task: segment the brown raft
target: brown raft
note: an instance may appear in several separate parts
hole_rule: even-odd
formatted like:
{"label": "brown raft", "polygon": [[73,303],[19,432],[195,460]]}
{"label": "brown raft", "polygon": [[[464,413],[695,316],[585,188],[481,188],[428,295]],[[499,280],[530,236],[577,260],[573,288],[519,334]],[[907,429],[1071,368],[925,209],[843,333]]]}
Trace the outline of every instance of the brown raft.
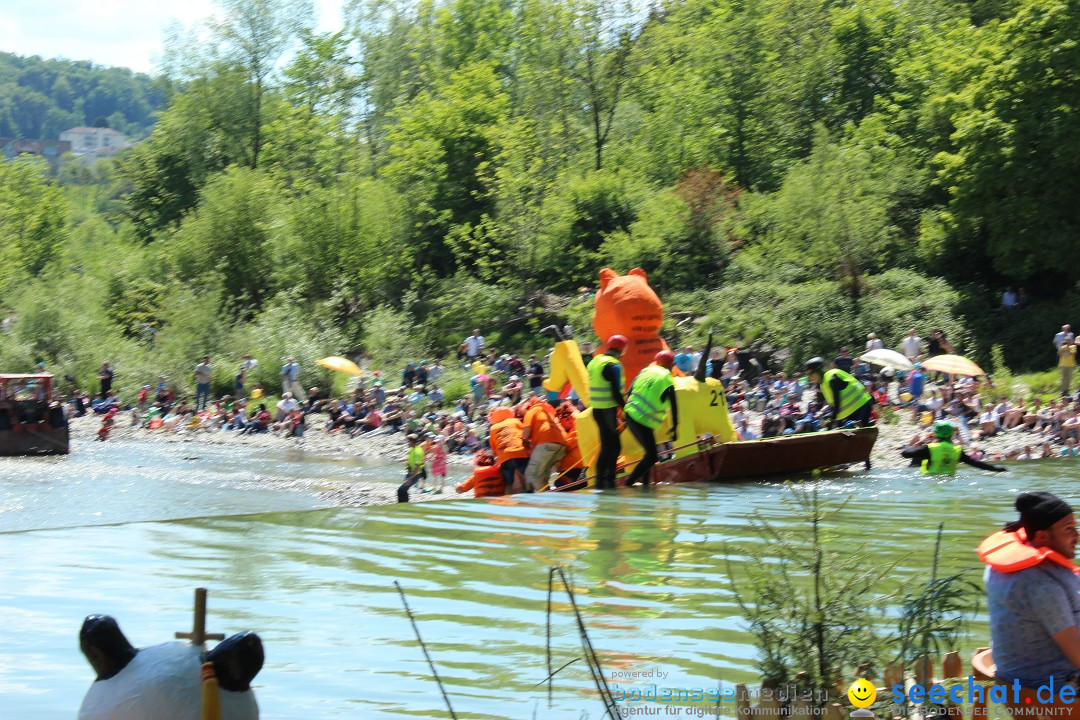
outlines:
{"label": "brown raft", "polygon": [[[878,435],[876,426],[846,430],[836,430],[717,444],[700,443],[701,451],[689,456],[656,464],[651,471],[650,478],[652,483],[676,483],[710,481],[731,481],[771,475],[788,475],[860,464],[869,469],[871,452]],[[554,489],[561,491],[581,489],[585,486],[585,479]],[[627,476],[624,472],[616,478],[616,486],[623,486]]]}

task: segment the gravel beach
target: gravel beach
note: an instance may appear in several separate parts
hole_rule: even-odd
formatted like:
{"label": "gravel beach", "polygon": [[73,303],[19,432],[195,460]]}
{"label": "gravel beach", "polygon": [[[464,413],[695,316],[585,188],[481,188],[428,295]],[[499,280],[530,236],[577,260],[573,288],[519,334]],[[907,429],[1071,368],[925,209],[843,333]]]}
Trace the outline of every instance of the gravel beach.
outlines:
{"label": "gravel beach", "polygon": [[[403,432],[389,433],[378,431],[353,437],[342,433],[327,433],[320,429],[309,428],[302,439],[288,438],[272,433],[242,435],[232,431],[183,430],[179,432],[151,431],[132,426],[129,413],[121,413],[107,442],[160,443],[180,443],[230,445],[239,448],[283,450],[300,449],[306,454],[328,457],[359,457],[403,466],[408,447]],[[871,457],[872,466],[877,469],[907,467],[910,462],[899,454],[916,433],[926,432],[927,428],[912,421],[910,411],[895,413],[895,422],[879,424],[879,435]],[[351,482],[327,480],[327,487],[319,491],[320,497],[342,506],[363,506],[396,502],[395,488],[389,483],[358,480]],[[1038,455],[1043,439],[1031,433],[1013,431],[972,443],[985,451],[988,458],[1030,445]],[[451,486],[466,479],[471,471],[471,456],[451,454],[448,459],[449,468],[448,481]],[[72,437],[92,438],[100,426],[101,416],[88,415],[71,421]],[[429,501],[471,496],[471,492],[460,496],[451,487],[441,494],[413,492],[409,495],[412,501]],[[751,412],[751,427],[757,427],[761,416]]]}

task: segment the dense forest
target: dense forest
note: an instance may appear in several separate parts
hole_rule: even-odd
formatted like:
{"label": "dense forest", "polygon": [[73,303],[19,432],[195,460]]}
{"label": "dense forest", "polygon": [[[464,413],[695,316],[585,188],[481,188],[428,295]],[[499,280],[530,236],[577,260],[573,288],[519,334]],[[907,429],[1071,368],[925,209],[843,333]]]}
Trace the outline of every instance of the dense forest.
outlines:
{"label": "dense forest", "polygon": [[92,63],[34,57],[22,57],[0,51],[0,137],[39,139],[57,139],[60,132],[73,127],[86,126],[109,127],[137,139],[148,135],[155,119],[155,113],[166,105],[167,85],[162,81],[122,68],[97,66]]}
{"label": "dense forest", "polygon": [[[16,331],[0,340],[0,365],[18,371],[38,360],[84,378],[108,358],[134,383],[164,372],[185,374],[204,351],[234,359],[251,350],[269,366],[288,353],[308,362],[320,355],[362,348],[380,363],[445,351],[478,326],[493,345],[526,350],[545,347],[536,330],[553,320],[587,328],[590,308],[579,289],[594,286],[600,267],[644,267],[670,310],[699,314],[706,322],[667,325],[669,341],[698,341],[711,324],[727,343],[757,343],[791,351],[789,362],[878,334],[894,345],[908,327],[945,329],[961,351],[983,361],[997,343],[1013,368],[1043,368],[1055,363],[1050,336],[1079,311],[1080,173],[1080,0],[670,0],[646,6],[612,0],[351,0],[342,33],[313,34],[311,5],[281,0],[222,0],[224,15],[204,32],[202,45],[170,48],[164,85],[174,88],[150,138],[98,173],[66,173],[56,185],[27,160],[0,166],[0,303],[17,309]],[[1026,307],[1001,311],[1005,287],[1024,288]],[[93,114],[90,92],[68,102]]]}

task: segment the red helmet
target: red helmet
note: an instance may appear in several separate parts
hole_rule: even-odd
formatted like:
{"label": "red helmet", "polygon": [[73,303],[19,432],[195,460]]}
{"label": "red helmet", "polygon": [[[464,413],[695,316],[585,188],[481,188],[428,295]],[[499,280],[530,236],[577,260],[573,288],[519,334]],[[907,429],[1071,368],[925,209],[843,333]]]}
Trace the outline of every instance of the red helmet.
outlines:
{"label": "red helmet", "polygon": [[669,350],[662,350],[657,353],[654,358],[654,363],[670,370],[674,363],[674,353]]}
{"label": "red helmet", "polygon": [[628,339],[624,335],[616,334],[609,337],[606,344],[608,349],[621,350],[625,349],[628,343]]}

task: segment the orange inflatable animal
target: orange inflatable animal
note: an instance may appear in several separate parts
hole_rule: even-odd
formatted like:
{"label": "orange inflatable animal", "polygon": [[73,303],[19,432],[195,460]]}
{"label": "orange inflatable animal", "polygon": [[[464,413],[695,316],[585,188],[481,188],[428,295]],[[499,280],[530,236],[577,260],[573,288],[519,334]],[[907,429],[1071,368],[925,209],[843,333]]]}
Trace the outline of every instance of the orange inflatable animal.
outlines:
{"label": "orange inflatable animal", "polygon": [[[602,342],[612,335],[621,334],[628,338],[629,342],[621,360],[627,390],[639,371],[651,363],[656,353],[669,348],[659,334],[663,319],[663,308],[660,299],[648,283],[647,272],[640,268],[634,268],[626,276],[620,276],[611,268],[603,268],[600,273],[600,287],[596,294],[593,321],[594,331]],[[605,345],[596,350],[598,354],[608,350]]]}

